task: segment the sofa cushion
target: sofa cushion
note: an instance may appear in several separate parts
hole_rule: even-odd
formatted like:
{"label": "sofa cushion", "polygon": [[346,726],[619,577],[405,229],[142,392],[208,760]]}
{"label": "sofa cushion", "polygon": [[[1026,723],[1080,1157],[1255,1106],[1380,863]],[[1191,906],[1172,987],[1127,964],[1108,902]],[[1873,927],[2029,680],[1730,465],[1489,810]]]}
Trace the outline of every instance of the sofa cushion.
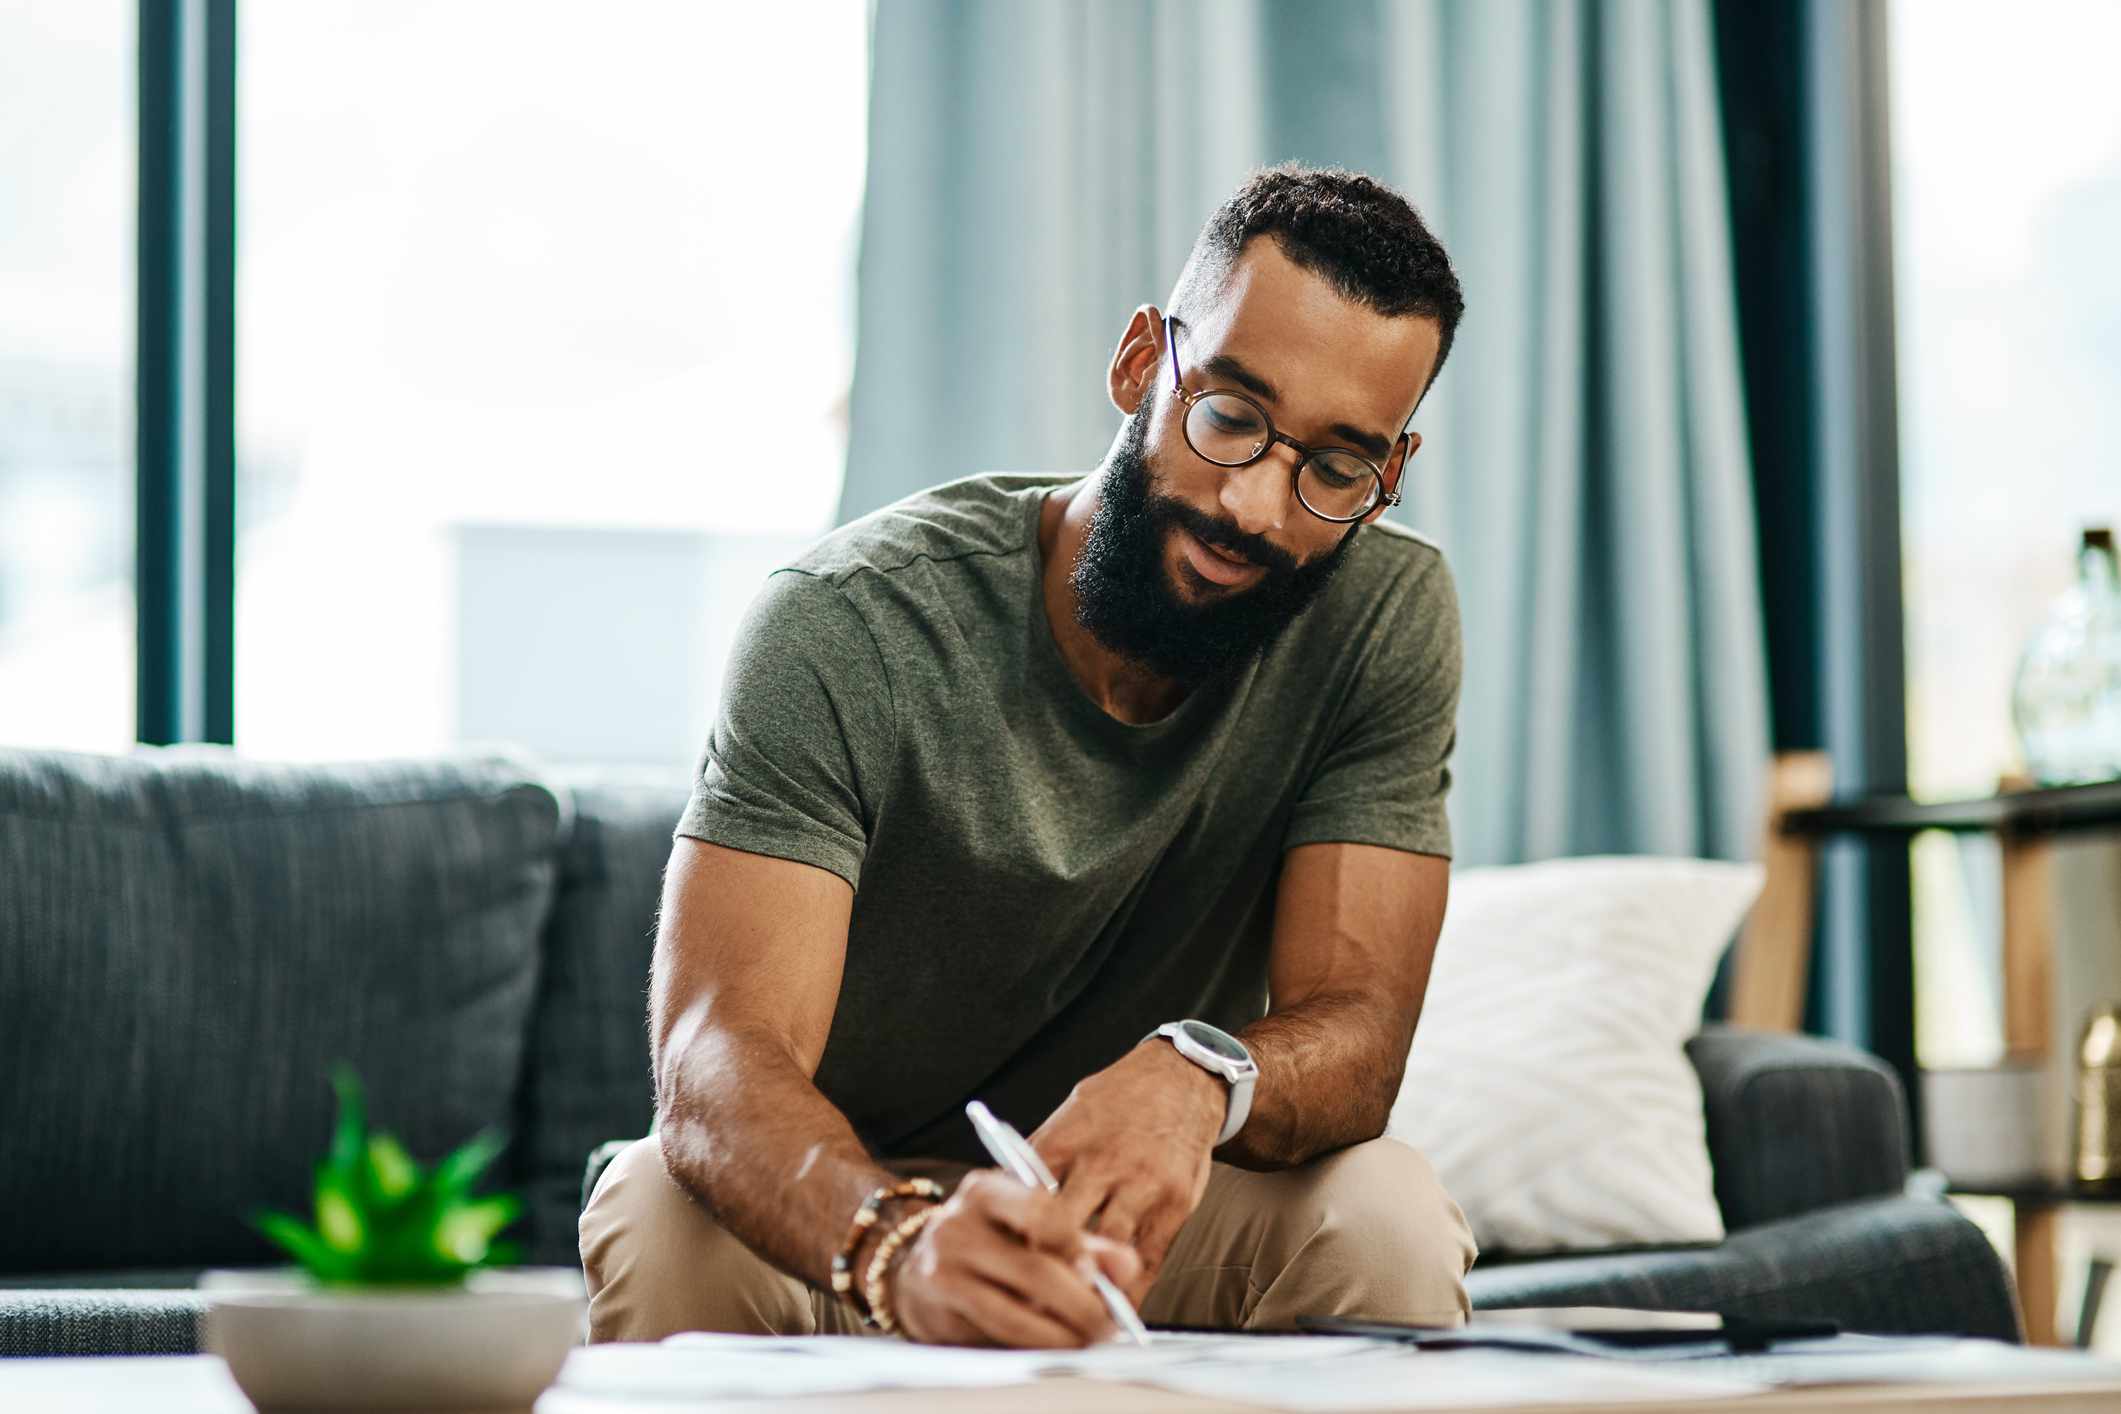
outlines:
{"label": "sofa cushion", "polygon": [[1705,1133],[1701,1084],[1682,1047],[1697,1027],[1714,967],[1762,884],[1760,867],[1708,860],[1649,857],[1585,857],[1456,872],[1426,998],[1389,1128],[1424,1152],[1462,1208],[1482,1250],[1524,1253],[1711,1242],[1723,1236]]}
{"label": "sofa cushion", "polygon": [[1484,1257],[1466,1279],[1469,1297],[1476,1309],[1592,1305],[1836,1320],[1844,1329],[1881,1333],[1945,1333],[2016,1340],[2020,1332],[2010,1276],[1983,1232],[1952,1207],[1939,1201],[1897,1196],[1851,1203],[1751,1228],[1714,1247],[1572,1256],[1490,1264]]}
{"label": "sofa cushion", "polygon": [[185,1355],[197,1353],[204,1300],[196,1291],[143,1288],[129,1289],[44,1289],[0,1289],[0,1358],[109,1355]]}
{"label": "sofa cushion", "polygon": [[325,1147],[334,1105],[327,1073],[342,1058],[363,1077],[376,1127],[397,1133],[417,1157],[433,1158],[485,1126],[511,1123],[563,820],[559,799],[521,766],[494,759],[317,767],[260,764],[197,748],[116,758],[0,751],[0,1112],[7,1126],[0,1170],[0,1272],[255,1263],[278,1257],[245,1220],[264,1205],[306,1212],[313,1164]]}
{"label": "sofa cushion", "polygon": [[664,776],[633,780],[607,771],[594,776],[562,777],[573,804],[573,824],[561,855],[558,892],[545,935],[545,962],[531,1030],[522,1122],[526,1198],[530,1206],[531,1260],[547,1264],[578,1264],[577,1218],[584,1161],[594,1147],[614,1136],[646,1133],[654,1108],[647,1026],[648,983],[662,875],[671,850],[673,827],[687,800],[687,784]]}

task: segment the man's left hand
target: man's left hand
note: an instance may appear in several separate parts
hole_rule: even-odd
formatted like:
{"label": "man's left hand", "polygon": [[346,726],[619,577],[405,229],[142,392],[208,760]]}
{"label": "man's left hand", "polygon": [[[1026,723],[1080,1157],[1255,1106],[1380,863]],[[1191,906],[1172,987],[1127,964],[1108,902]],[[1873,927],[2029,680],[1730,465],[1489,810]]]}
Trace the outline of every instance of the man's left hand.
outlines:
{"label": "man's left hand", "polygon": [[1061,1183],[1060,1197],[1067,1212],[1091,1232],[1133,1246],[1143,1261],[1141,1271],[1128,1295],[1138,1304],[1151,1284],[1173,1239],[1202,1197],[1208,1179],[1213,1145],[1227,1114],[1228,1088],[1224,1081],[1184,1058],[1165,1039],[1155,1038],[1140,1045],[1112,1065],[1082,1080],[1030,1140]]}

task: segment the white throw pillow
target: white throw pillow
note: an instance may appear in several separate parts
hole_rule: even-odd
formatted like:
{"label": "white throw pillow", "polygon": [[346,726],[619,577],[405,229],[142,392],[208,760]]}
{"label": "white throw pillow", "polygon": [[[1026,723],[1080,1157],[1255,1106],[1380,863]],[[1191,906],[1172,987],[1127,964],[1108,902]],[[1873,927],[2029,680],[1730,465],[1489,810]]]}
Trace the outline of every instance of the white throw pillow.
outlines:
{"label": "white throw pillow", "polygon": [[1759,865],[1651,857],[1597,857],[1455,872],[1428,993],[1388,1131],[1423,1149],[1487,1251],[1519,1253],[1718,1241],[1724,1235],[1705,1140],[1702,1094],[1682,1045],[1695,1033],[1718,960],[1763,885]]}

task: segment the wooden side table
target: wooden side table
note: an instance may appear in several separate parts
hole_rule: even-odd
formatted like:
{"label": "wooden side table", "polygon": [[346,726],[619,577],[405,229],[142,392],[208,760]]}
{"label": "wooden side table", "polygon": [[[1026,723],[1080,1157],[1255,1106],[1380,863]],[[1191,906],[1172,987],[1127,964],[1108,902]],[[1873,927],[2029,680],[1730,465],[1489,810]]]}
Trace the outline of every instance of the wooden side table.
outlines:
{"label": "wooden side table", "polygon": [[[1742,939],[1733,977],[1731,1020],[1771,1031],[1800,1028],[1810,959],[1818,844],[1836,834],[1906,843],[1923,830],[1996,833],[2002,850],[2004,1033],[2008,1060],[2045,1063],[2051,1051],[2053,963],[2052,842],[2061,835],[2121,830],[2121,781],[2035,789],[2007,779],[1997,794],[1981,799],[1924,803],[1900,794],[1832,801],[1830,768],[1821,753],[1778,757],[1770,791],[1770,816],[1764,850],[1769,878]],[[2029,1342],[2056,1344],[2056,1231],[2058,1211],[2081,1196],[2061,1188],[2000,1193],[2013,1201],[2019,1295]]]}

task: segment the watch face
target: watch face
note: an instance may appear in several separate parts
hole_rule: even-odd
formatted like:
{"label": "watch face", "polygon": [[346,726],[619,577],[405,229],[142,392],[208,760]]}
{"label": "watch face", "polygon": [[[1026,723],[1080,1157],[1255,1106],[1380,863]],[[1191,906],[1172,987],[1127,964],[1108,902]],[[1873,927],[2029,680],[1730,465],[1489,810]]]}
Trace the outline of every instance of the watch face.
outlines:
{"label": "watch face", "polygon": [[1189,1039],[1211,1053],[1235,1063],[1242,1063],[1250,1060],[1249,1053],[1235,1039],[1219,1029],[1201,1022],[1189,1020],[1181,1023],[1182,1028]]}

